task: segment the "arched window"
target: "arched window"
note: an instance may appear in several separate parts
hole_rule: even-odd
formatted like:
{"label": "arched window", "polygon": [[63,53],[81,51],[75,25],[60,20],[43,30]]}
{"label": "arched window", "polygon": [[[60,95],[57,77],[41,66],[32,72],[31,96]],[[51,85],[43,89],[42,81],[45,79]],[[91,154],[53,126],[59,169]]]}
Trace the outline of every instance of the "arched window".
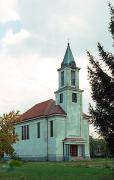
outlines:
{"label": "arched window", "polygon": [[61,86],[64,86],[64,71],[62,71],[61,74]]}
{"label": "arched window", "polygon": [[77,94],[76,93],[72,93],[72,102],[75,102],[76,104],[77,100]]}
{"label": "arched window", "polygon": [[71,85],[75,86],[75,71],[72,70],[71,73]]}
{"label": "arched window", "polygon": [[60,97],[60,101],[59,99],[60,103],[63,103],[63,94],[61,92]]}
{"label": "arched window", "polygon": [[37,138],[40,138],[40,122],[38,122],[37,125]]}
{"label": "arched window", "polygon": [[50,121],[50,137],[53,137],[53,121]]}

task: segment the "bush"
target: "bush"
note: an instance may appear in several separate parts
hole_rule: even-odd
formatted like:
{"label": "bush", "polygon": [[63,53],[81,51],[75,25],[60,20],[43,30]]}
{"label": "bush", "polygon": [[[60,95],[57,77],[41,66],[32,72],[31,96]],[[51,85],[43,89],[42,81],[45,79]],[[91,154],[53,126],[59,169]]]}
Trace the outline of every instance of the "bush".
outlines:
{"label": "bush", "polygon": [[106,168],[111,168],[113,166],[107,161],[105,161],[104,166]]}
{"label": "bush", "polygon": [[9,166],[13,168],[14,167],[20,167],[22,165],[22,161],[16,160],[10,159],[12,160],[10,160],[7,162]]}
{"label": "bush", "polygon": [[11,159],[21,161],[21,159],[16,153],[13,153],[12,157],[11,155]]}

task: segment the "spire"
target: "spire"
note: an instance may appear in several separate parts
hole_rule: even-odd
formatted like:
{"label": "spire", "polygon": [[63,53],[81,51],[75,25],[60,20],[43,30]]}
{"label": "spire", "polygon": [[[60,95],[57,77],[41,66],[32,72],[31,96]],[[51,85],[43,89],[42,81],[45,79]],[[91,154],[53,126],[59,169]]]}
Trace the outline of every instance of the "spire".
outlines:
{"label": "spire", "polygon": [[67,47],[64,57],[63,62],[61,64],[61,68],[65,67],[68,66],[66,67],[76,68],[76,66],[72,52],[70,46],[69,41]]}

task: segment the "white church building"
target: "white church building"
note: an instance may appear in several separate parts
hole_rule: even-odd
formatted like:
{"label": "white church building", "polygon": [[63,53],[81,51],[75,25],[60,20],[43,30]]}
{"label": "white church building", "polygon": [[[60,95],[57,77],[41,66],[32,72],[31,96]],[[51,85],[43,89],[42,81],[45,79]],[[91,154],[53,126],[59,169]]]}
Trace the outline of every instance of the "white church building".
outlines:
{"label": "white church building", "polygon": [[86,159],[90,158],[89,147],[89,124],[88,122],[89,116],[83,113],[82,104],[82,95],[83,91],[79,87],[79,72],[80,68],[77,67],[73,57],[69,43],[68,44],[63,61],[62,61],[60,69],[58,69],[59,80],[59,84],[58,89],[55,93],[55,100],[51,99],[37,104],[31,108],[21,115],[21,121],[15,125],[15,131],[17,135],[18,133],[19,140],[14,144],[14,148],[17,155],[23,159],[34,160],[41,160],[45,161],[47,160],[52,161],[73,160],[86,158]]}

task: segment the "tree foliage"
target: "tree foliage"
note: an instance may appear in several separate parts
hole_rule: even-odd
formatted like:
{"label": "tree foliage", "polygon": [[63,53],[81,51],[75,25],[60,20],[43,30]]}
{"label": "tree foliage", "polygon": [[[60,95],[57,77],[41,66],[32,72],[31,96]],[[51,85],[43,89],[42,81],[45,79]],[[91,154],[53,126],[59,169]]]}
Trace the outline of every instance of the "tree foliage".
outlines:
{"label": "tree foliage", "polygon": [[[89,80],[91,87],[91,95],[93,100],[95,104],[93,108],[91,104],[90,106],[90,113],[92,117],[92,123],[96,126],[100,133],[105,139],[107,143],[107,145],[112,156],[114,157],[114,55],[110,52],[106,51],[103,46],[102,46],[99,42],[97,46],[99,54],[99,58],[97,59],[90,54],[90,52],[87,52],[89,59],[89,65],[88,70]],[[113,42],[114,40],[114,8],[109,4],[110,11],[111,13],[111,17],[109,25],[109,30],[112,36]]]}
{"label": "tree foliage", "polygon": [[108,156],[108,152],[105,139],[101,138],[103,139],[98,138],[94,138],[91,136],[89,137],[90,147],[90,156],[91,158],[100,157],[107,157]]}
{"label": "tree foliage", "polygon": [[18,139],[17,134],[16,136],[15,131],[14,124],[19,121],[19,111],[15,112],[13,111],[9,112],[11,113],[3,114],[4,115],[0,117],[0,156],[3,156],[5,152],[7,155],[11,155],[9,156],[13,155],[14,151],[13,146],[12,146]]}

